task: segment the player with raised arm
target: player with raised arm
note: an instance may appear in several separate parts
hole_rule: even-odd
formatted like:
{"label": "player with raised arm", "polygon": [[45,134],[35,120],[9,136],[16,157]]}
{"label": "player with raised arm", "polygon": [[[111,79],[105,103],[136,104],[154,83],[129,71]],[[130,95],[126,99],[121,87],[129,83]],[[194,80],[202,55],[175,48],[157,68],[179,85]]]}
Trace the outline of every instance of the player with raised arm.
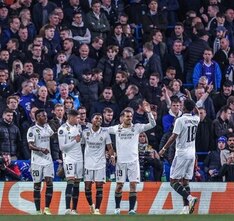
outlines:
{"label": "player with raised arm", "polygon": [[27,136],[28,145],[31,150],[31,173],[34,183],[34,201],[36,209],[36,213],[40,215],[42,214],[40,205],[41,197],[41,183],[43,179],[45,179],[46,185],[45,202],[44,215],[52,215],[49,208],[51,201],[53,193],[54,165],[52,159],[50,147],[50,138],[54,133],[50,126],[47,123],[47,113],[42,109],[38,109],[35,113],[36,124],[28,129]]}
{"label": "player with raised arm", "polygon": [[[79,115],[78,111],[72,109],[67,113],[68,119],[58,130],[59,147],[62,152],[63,158],[63,163],[67,184],[66,188],[65,195],[66,208],[65,215],[77,215],[77,207],[79,195],[79,184],[83,176],[83,157],[80,140],[81,140],[81,132],[82,130],[80,125],[78,125]],[[70,208],[71,200],[72,198],[72,209]]]}
{"label": "player with raised arm", "polygon": [[142,103],[144,110],[147,114],[149,123],[145,124],[133,124],[132,122],[133,116],[133,112],[128,109],[124,109],[121,114],[123,122],[121,124],[113,126],[108,128],[110,134],[116,134],[116,149],[117,153],[116,174],[116,181],[117,183],[115,193],[115,198],[116,208],[114,214],[119,215],[120,213],[120,206],[122,195],[122,191],[123,185],[126,181],[127,177],[130,183],[129,204],[129,214],[132,215],[136,214],[136,211],[134,209],[136,201],[137,196],[136,189],[136,185],[140,180],[140,172],[139,161],[138,148],[139,134],[152,128],[156,125],[155,120],[151,112],[150,105],[148,102],[144,101]]}
{"label": "player with raised arm", "polygon": [[[106,158],[105,151],[107,146],[108,151],[111,158],[111,162],[114,166],[115,162],[115,158],[110,136],[106,128],[101,128],[102,120],[102,115],[99,113],[94,113],[91,120],[92,125],[91,128],[88,128],[83,131],[82,141],[85,145],[84,162],[85,172],[84,176],[85,186],[85,195],[90,207],[90,213],[96,215],[100,215],[100,208],[103,196],[103,185],[106,181]],[[93,204],[92,195],[92,184],[94,181],[96,184],[96,205]]]}
{"label": "player with raised arm", "polygon": [[176,150],[175,154],[170,171],[170,183],[173,189],[179,194],[183,197],[184,207],[181,213],[184,214],[189,214],[193,213],[195,205],[198,199],[190,194],[189,180],[191,180],[193,176],[195,160],[195,140],[197,128],[200,120],[199,112],[195,104],[192,100],[188,99],[184,101],[183,115],[176,119],[172,135],[162,149],[160,150],[159,155],[162,156],[172,143],[173,144],[176,140]]}

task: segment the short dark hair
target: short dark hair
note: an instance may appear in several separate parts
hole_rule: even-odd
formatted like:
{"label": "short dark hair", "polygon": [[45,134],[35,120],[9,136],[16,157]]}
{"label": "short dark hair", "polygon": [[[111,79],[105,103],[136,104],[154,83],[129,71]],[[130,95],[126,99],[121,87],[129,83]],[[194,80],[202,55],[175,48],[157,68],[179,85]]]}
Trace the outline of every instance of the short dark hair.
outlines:
{"label": "short dark hair", "polygon": [[185,99],[187,100],[184,100],[184,106],[186,110],[190,112],[194,109],[196,105],[194,101],[189,99]]}
{"label": "short dark hair", "polygon": [[222,108],[221,106],[220,113],[225,112],[226,114],[227,110],[231,110],[231,109],[228,105],[224,105]]}
{"label": "short dark hair", "polygon": [[234,133],[229,133],[227,136],[228,139],[232,137],[234,137]]}
{"label": "short dark hair", "polygon": [[77,110],[72,109],[68,111],[67,115],[70,116],[78,116],[79,114]]}
{"label": "short dark hair", "polygon": [[91,121],[95,116],[101,116],[102,118],[102,114],[97,112],[98,113],[93,113],[91,117]]}
{"label": "short dark hair", "polygon": [[14,111],[8,108],[6,108],[3,113],[3,114],[10,113],[14,113]]}
{"label": "short dark hair", "polygon": [[37,109],[39,110],[35,111],[35,118],[37,121],[37,117],[40,113],[45,112],[45,109]]}

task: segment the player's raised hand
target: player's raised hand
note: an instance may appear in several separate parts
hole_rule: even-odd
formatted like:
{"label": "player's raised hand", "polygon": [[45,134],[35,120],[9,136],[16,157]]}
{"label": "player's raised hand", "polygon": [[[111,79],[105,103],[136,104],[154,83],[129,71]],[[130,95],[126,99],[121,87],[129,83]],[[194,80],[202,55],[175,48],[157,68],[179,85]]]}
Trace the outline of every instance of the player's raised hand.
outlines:
{"label": "player's raised hand", "polygon": [[143,103],[143,107],[145,112],[151,112],[151,108],[149,103],[148,102],[144,100]]}
{"label": "player's raised hand", "polygon": [[47,148],[41,148],[41,152],[45,154],[46,156],[49,152],[49,150]]}

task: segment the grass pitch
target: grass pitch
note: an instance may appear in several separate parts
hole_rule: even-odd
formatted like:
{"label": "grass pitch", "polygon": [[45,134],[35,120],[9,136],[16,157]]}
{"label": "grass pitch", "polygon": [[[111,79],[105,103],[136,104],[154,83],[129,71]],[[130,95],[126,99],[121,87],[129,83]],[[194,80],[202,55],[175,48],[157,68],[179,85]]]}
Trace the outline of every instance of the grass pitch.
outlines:
{"label": "grass pitch", "polygon": [[69,216],[44,216],[22,215],[1,215],[0,217],[0,221],[54,221],[106,221],[229,221],[234,220],[234,215],[136,215],[132,216],[126,215],[122,215],[118,216],[114,215],[109,215],[93,216],[89,215]]}

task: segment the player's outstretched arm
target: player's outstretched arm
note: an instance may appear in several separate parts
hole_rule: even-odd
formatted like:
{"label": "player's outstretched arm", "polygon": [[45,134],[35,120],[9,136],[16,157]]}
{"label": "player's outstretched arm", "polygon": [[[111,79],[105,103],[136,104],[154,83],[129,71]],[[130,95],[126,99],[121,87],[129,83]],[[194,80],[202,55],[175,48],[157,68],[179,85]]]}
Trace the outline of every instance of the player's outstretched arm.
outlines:
{"label": "player's outstretched arm", "polygon": [[162,158],[163,156],[166,151],[175,141],[178,135],[174,133],[170,136],[170,137],[167,142],[164,146],[159,152],[159,154]]}

